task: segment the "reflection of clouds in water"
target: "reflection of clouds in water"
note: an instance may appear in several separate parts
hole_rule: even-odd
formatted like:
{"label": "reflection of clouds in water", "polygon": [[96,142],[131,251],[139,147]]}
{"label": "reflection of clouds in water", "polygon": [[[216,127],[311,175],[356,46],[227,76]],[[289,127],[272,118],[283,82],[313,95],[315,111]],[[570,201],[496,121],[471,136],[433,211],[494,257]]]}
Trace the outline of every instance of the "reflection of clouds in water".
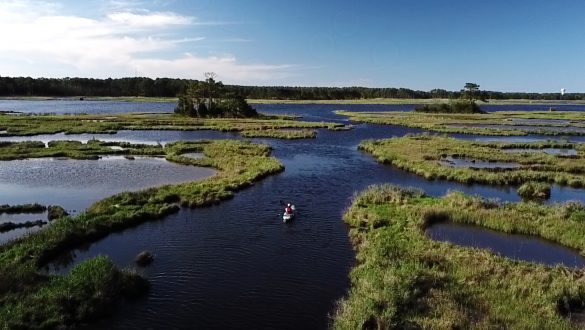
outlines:
{"label": "reflection of clouds in water", "polygon": [[25,141],[40,141],[46,144],[51,141],[71,140],[86,143],[90,140],[95,139],[107,142],[124,142],[153,145],[159,144],[164,145],[169,142],[184,140],[189,141],[205,139],[239,139],[242,137],[235,132],[223,132],[208,130],[182,131],[164,130],[160,131],[152,130],[121,130],[114,134],[73,134],[67,135],[63,133],[51,134],[44,134],[32,136],[10,136],[0,137],[0,141],[12,141],[16,142]]}
{"label": "reflection of clouds in water", "polygon": [[47,220],[47,212],[42,212],[40,213],[27,213],[9,214],[3,213],[5,214],[0,214],[0,223],[10,222],[17,223],[24,223],[30,221],[42,220],[45,221]]}
{"label": "reflection of clouds in water", "polygon": [[565,149],[555,148],[533,149],[523,149],[517,148],[519,149],[502,149],[502,152],[507,153],[542,153],[554,155],[567,155],[565,156],[577,155],[577,151],[574,149]]}
{"label": "reflection of clouds in water", "polygon": [[576,252],[570,249],[536,237],[521,235],[512,235],[490,230],[475,226],[455,224],[453,223],[440,223],[432,226],[427,229],[427,233],[432,239],[440,241],[447,241],[462,246],[468,246],[478,248],[485,248],[509,258],[541,263],[552,266],[560,263],[570,267],[583,267],[585,264],[585,259]]}
{"label": "reflection of clouds in water", "polygon": [[35,226],[37,227],[25,228],[20,228],[9,231],[8,232],[0,233],[0,244],[3,244],[33,232],[40,230],[43,227]]}
{"label": "reflection of clouds in water", "polygon": [[61,205],[67,209],[81,210],[96,200],[124,191],[143,189],[149,187],[191,181],[214,175],[215,171],[211,169],[192,166],[185,166],[169,162],[163,159],[141,157],[137,157],[133,160],[127,160],[122,157],[108,157],[101,160],[71,160],[39,159],[19,160],[3,162],[0,168],[0,198],[4,203],[15,204],[38,202],[42,204],[54,204]]}

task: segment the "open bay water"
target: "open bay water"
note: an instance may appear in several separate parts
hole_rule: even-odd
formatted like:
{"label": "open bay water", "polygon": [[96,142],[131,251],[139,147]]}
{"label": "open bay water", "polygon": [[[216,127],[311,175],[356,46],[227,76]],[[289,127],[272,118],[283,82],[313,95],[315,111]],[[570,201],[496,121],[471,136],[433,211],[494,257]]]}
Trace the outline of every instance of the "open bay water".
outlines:
{"label": "open bay water", "polygon": [[[44,113],[67,114],[83,113],[92,114],[124,113],[129,112],[173,112],[177,102],[136,102],[109,100],[100,101],[88,100],[81,101],[69,98],[64,99],[27,100],[0,99],[0,112],[5,111],[40,114]],[[315,121],[326,120],[327,117],[332,118],[328,113],[337,110],[360,111],[412,111],[418,105],[410,104],[252,104],[259,112],[268,113],[289,114],[300,115],[307,119]],[[482,104],[481,109],[488,112],[497,111],[547,111],[551,108],[561,111],[585,111],[585,104],[518,104],[514,105]]]}
{"label": "open bay water", "polygon": [[[416,175],[377,163],[371,156],[356,150],[361,140],[385,138],[422,131],[396,126],[360,124],[350,131],[336,132],[320,129],[316,139],[296,140],[252,139],[256,142],[272,145],[273,153],[287,168],[284,172],[267,178],[237,193],[234,198],[211,207],[182,210],[161,220],[151,222],[113,234],[99,241],[69,252],[48,266],[50,271],[63,272],[82,260],[101,254],[109,256],[120,267],[135,267],[133,259],[142,250],[151,250],[156,258],[150,267],[137,269],[153,284],[147,298],[131,303],[120,303],[112,316],[89,327],[94,328],[143,329],[193,328],[214,329],[326,329],[337,300],[345,295],[349,286],[348,273],[354,262],[354,255],[342,217],[354,194],[371,184],[390,183],[424,189],[428,194],[438,196],[452,190],[510,201],[519,201],[514,187],[502,187],[482,185],[468,185],[444,181],[428,181]],[[260,111],[300,115],[306,120],[317,120],[345,122],[345,118],[334,115],[333,110],[350,108],[338,105],[278,106],[258,106]],[[146,142],[198,139],[198,132],[124,131],[124,139]],[[291,224],[282,224],[280,200],[295,203],[299,215]],[[578,190],[560,188],[552,191],[552,200],[584,199]],[[220,134],[217,138],[239,138]],[[67,179],[74,182],[77,177],[71,176]],[[466,135],[470,140],[478,137]]]}
{"label": "open bay water", "polygon": [[173,112],[176,105],[176,102],[136,102],[114,101],[90,101],[92,100],[83,101],[72,99],[58,99],[36,100],[16,100],[4,99],[0,101],[0,111],[6,111],[41,114],[42,113],[67,114],[79,113],[96,114],[100,114],[130,112]]}

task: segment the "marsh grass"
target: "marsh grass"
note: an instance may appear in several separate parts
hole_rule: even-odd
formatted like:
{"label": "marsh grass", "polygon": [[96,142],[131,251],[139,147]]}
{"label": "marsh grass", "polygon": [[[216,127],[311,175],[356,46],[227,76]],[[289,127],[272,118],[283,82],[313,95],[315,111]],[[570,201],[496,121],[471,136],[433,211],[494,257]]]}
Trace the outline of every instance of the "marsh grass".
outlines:
{"label": "marsh grass", "polygon": [[289,129],[285,130],[277,129],[268,129],[264,130],[245,130],[240,133],[243,137],[252,138],[268,138],[291,139],[309,139],[316,138],[317,132],[313,130],[303,129],[299,130]]}
{"label": "marsh grass", "polygon": [[[64,276],[48,276],[40,274],[37,269],[59,254],[81,244],[95,241],[112,233],[144,222],[158,219],[177,211],[181,206],[192,207],[209,205],[232,197],[235,192],[266,176],[279,172],[284,169],[281,163],[270,155],[270,148],[265,145],[258,145],[242,141],[218,140],[216,141],[178,142],[166,144],[163,151],[167,160],[182,164],[211,167],[217,169],[217,175],[206,179],[174,185],[169,185],[132,192],[123,192],[96,202],[84,212],[74,217],[66,216],[43,229],[4,245],[0,246],[0,323],[3,327],[40,328],[53,328],[72,327],[107,313],[112,303],[128,291],[136,295],[147,287],[138,276],[117,271],[106,258],[92,259],[79,265],[71,273]],[[189,152],[201,152],[206,156],[200,160],[181,155]]]}
{"label": "marsh grass", "polygon": [[[53,141],[49,142],[47,147],[43,142],[37,141],[11,142],[5,142],[0,145],[0,160],[10,160],[31,158],[54,157],[63,157],[75,159],[98,159],[103,155],[133,155],[156,156],[165,156],[162,146],[153,146],[138,144],[134,144],[123,142],[105,142],[97,140],[89,140],[86,144],[79,141]],[[121,149],[111,149],[112,145]]]}
{"label": "marsh grass", "polygon": [[542,200],[546,200],[550,198],[551,188],[550,184],[539,182],[527,182],[523,184],[518,188],[518,195],[524,199],[531,200],[535,200],[537,201]]}
{"label": "marsh grass", "polygon": [[[585,164],[582,144],[570,144],[578,150],[578,154],[570,157],[540,153],[507,153],[502,151],[511,148],[542,148],[555,144],[547,143],[524,144],[504,143],[487,143],[466,141],[457,139],[423,134],[375,141],[365,141],[360,144],[359,148],[371,154],[379,161],[411,172],[430,180],[441,179],[466,183],[481,183],[499,185],[520,185],[527,182],[554,183],[565,186],[578,187],[585,187]],[[439,162],[446,157],[460,158],[492,162],[515,163],[521,166],[505,169],[482,169],[444,166]]]}
{"label": "marsh grass", "polygon": [[[148,288],[148,282],[132,272],[118,270],[106,257],[100,256],[83,262],[76,266],[67,274],[63,276],[48,276],[36,275],[35,279],[27,278],[33,281],[18,294],[3,292],[2,307],[0,311],[0,320],[4,328],[8,329],[51,328],[73,328],[83,323],[93,321],[96,317],[106,314],[115,306],[115,302],[122,297],[129,298],[134,298],[137,292],[145,292]],[[27,271],[19,268],[17,272],[25,272],[24,276],[31,276]],[[22,278],[14,278],[17,282],[22,282]]]}
{"label": "marsh grass", "polygon": [[0,114],[0,124],[7,132],[1,135],[6,136],[31,136],[41,134],[53,134],[57,133],[74,134],[90,133],[97,134],[114,134],[120,130],[181,130],[185,131],[200,130],[210,130],[230,132],[274,130],[287,128],[294,129],[306,129],[327,128],[334,129],[345,125],[340,124],[323,122],[309,122],[299,121],[292,117],[260,115],[256,118],[194,118],[164,113],[126,113],[122,114],[92,115],[83,114],[75,115],[14,115]]}
{"label": "marsh grass", "polygon": [[[429,197],[422,194],[392,186],[373,186],[356,196],[343,218],[350,228],[349,235],[357,252],[355,265],[350,274],[351,287],[347,296],[339,302],[332,327],[339,329],[434,328],[438,329],[457,328],[569,329],[579,327],[571,323],[566,316],[585,306],[585,272],[580,269],[569,269],[561,266],[549,267],[533,263],[514,261],[493,254],[485,250],[461,247],[449,243],[430,240],[423,230],[432,222],[446,220],[472,224],[506,232],[522,233],[546,238],[585,253],[585,223],[582,218],[583,206],[573,203],[563,205],[545,206],[532,203],[500,204],[459,193],[451,193],[441,198]],[[371,219],[377,219],[374,226]]]}
{"label": "marsh grass", "polygon": [[[353,121],[379,124],[396,125],[423,129],[436,132],[502,136],[519,136],[531,134],[558,136],[585,135],[585,132],[581,131],[585,125],[585,113],[579,112],[560,112],[512,111],[508,112],[504,111],[491,112],[483,114],[458,114],[407,112],[354,112],[339,110],[335,114],[346,116]],[[538,122],[538,120],[548,121],[552,120],[567,121],[567,123]],[[534,121],[528,124],[514,120],[523,120]],[[473,127],[477,125],[486,125],[482,127]],[[530,126],[530,129],[521,126]]]}

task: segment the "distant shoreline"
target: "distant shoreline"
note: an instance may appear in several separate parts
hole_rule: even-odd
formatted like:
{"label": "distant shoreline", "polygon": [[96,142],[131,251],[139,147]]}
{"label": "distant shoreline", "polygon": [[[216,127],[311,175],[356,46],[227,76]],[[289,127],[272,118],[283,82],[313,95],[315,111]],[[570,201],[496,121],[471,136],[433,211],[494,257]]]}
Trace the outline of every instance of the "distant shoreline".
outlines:
{"label": "distant shoreline", "polygon": [[[442,99],[438,98],[430,99],[407,99],[385,98],[373,98],[371,99],[312,100],[269,99],[248,99],[247,101],[251,104],[330,104],[349,105],[353,104],[376,105],[396,105],[419,104],[428,104],[445,102],[449,102],[449,99]],[[131,97],[126,96],[122,97],[90,97],[78,96],[58,97],[36,96],[16,96],[12,97],[0,97],[0,101],[5,100],[44,101],[53,100],[74,101],[83,99],[85,101],[107,101],[130,102],[178,102],[176,97]],[[508,99],[506,100],[491,100],[487,103],[483,102],[477,102],[481,105],[487,104],[502,105],[512,105],[521,104],[542,105],[585,104],[585,100],[540,100],[518,99]]]}

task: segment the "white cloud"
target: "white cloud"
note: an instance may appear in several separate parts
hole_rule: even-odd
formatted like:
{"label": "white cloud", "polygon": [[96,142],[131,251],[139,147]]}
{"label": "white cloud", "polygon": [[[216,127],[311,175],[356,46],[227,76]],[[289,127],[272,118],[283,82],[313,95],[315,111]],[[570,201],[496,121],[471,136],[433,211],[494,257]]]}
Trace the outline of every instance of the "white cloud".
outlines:
{"label": "white cloud", "polygon": [[217,73],[220,79],[229,78],[230,82],[249,82],[251,77],[255,80],[266,80],[281,79],[288,76],[290,70],[295,68],[295,66],[289,65],[267,65],[263,64],[253,65],[243,65],[237,62],[236,58],[227,55],[221,56],[197,57],[186,53],[183,57],[171,60],[151,59],[133,60],[133,64],[138,72],[141,72],[148,76],[160,76],[165,73],[170,73],[173,77],[186,78],[201,78],[202,73],[211,71]]}
{"label": "white cloud", "polygon": [[116,13],[112,13],[107,16],[111,21],[125,26],[142,28],[149,27],[163,27],[173,25],[187,25],[193,22],[193,18],[191,17],[181,16],[174,13],[165,12],[141,14],[137,14],[128,12],[118,12]]}
{"label": "white cloud", "polygon": [[110,12],[99,18],[60,14],[61,8],[55,4],[36,1],[0,1],[0,50],[0,75],[11,75],[50,76],[56,72],[67,72],[67,76],[106,77],[119,77],[137,74],[152,77],[169,77],[200,78],[203,72],[214,71],[227,83],[260,83],[285,78],[295,66],[287,65],[246,64],[241,63],[232,55],[205,56],[190,54],[167,55],[180,52],[180,48],[205,40],[203,36],[184,36],[172,38],[173,33],[161,34],[165,30],[173,32],[175,28],[185,28],[203,24],[222,24],[218,22],[201,22],[194,17],[181,15],[171,12],[150,12],[146,10],[122,11]]}

